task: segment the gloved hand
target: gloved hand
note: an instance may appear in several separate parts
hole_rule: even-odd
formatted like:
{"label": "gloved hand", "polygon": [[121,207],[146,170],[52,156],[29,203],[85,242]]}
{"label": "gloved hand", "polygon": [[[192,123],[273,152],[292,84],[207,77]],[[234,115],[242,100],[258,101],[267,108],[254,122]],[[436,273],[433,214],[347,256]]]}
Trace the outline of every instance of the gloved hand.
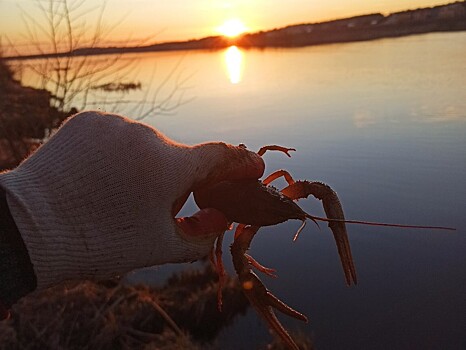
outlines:
{"label": "gloved hand", "polygon": [[192,217],[174,219],[190,192],[207,184],[225,179],[260,178],[264,170],[264,163],[258,155],[243,148],[220,143],[209,143],[193,146],[183,145],[170,140],[152,127],[119,116],[97,112],[82,112],[68,119],[53,137],[14,170],[0,174],[0,185],[6,190],[8,205],[26,246],[36,275],[39,289],[67,279],[106,278],[121,274],[137,268],[167,263],[194,261],[208,254],[218,234],[226,230],[228,225],[226,218],[217,210],[208,208],[200,211]]}

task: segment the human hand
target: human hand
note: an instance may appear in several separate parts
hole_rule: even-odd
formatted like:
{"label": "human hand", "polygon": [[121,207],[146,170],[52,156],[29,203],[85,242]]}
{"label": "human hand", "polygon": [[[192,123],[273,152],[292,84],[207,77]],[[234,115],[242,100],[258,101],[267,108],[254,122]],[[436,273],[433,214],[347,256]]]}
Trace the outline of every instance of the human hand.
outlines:
{"label": "human hand", "polygon": [[0,175],[0,185],[6,189],[9,207],[28,250],[40,288],[68,279],[93,278],[107,278],[138,268],[166,263],[193,261],[208,254],[217,236],[228,228],[228,222],[221,212],[211,208],[202,209],[189,218],[175,218],[190,193],[198,188],[217,181],[247,178],[259,178],[264,172],[264,163],[258,155],[243,148],[220,143],[209,143],[193,146],[176,143],[149,126],[119,116],[97,112],[82,112],[67,120],[54,136],[16,169]]}

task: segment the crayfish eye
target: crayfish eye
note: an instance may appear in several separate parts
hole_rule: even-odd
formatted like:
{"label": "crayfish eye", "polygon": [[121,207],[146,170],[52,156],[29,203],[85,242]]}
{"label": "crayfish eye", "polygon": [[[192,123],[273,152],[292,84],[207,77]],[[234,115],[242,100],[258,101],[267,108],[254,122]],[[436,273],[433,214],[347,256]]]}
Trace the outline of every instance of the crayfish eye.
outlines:
{"label": "crayfish eye", "polygon": [[238,145],[238,147],[243,149],[247,149],[247,146],[245,144],[241,143]]}

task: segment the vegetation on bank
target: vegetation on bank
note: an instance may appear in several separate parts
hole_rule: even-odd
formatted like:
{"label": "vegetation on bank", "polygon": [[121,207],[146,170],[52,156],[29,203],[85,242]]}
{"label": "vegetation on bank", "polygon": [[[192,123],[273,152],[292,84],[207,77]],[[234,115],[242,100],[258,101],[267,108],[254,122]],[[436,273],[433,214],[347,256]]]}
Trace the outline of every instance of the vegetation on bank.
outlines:
{"label": "vegetation on bank", "polygon": [[[144,285],[133,286],[122,284],[116,279],[97,283],[89,281],[77,283],[68,283],[29,295],[13,306],[11,319],[0,322],[0,350],[41,349],[110,349],[189,349],[193,350],[222,348],[215,340],[219,333],[233,322],[236,317],[245,313],[249,305],[236,278],[228,277],[223,288],[223,308],[221,312],[217,310],[217,275],[210,265],[206,265],[204,269],[183,272],[173,275],[161,288],[151,288]],[[301,349],[311,349],[312,345],[308,337],[301,333],[295,337]],[[263,347],[272,350],[285,349],[279,340]]]}
{"label": "vegetation on bank", "polygon": [[97,283],[89,281],[78,283],[69,283],[34,293],[24,298],[12,308],[12,319],[0,323],[0,349],[168,349],[195,349],[208,348],[208,342],[212,341],[223,328],[231,323],[236,316],[245,312],[248,304],[236,280],[229,278],[223,290],[225,300],[223,312],[218,312],[216,297],[217,293],[216,274],[209,266],[202,271],[197,270],[180,273],[171,277],[162,288],[151,288],[142,285],[134,286],[120,284],[118,280],[113,280]]}
{"label": "vegetation on bank", "polygon": [[19,81],[14,79],[14,74],[4,61],[0,60],[0,170],[14,167],[24,158],[38,147],[44,138],[68,116],[76,112],[74,109],[67,112],[60,111],[56,108],[51,106],[50,101],[53,95],[45,89],[36,89],[22,86]]}

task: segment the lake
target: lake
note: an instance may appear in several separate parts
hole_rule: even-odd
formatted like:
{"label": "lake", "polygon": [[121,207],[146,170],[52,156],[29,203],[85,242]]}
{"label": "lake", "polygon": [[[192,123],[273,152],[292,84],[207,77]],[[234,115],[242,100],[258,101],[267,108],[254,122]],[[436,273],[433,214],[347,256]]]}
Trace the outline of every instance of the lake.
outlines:
{"label": "lake", "polygon": [[[262,278],[269,289],[280,298],[309,317],[310,322],[305,324],[279,316],[288,329],[300,329],[313,336],[317,349],[466,349],[466,32],[430,34],[365,42],[287,49],[244,50],[233,47],[223,51],[147,53],[135,56],[125,55],[122,60],[138,60],[131,79],[142,82],[142,90],[125,94],[128,100],[150,99],[165,78],[167,80],[156,96],[159,102],[175,91],[170,103],[177,106],[171,115],[151,115],[143,119],[177,141],[191,144],[219,139],[234,144],[244,143],[253,151],[268,143],[297,148],[292,158],[276,153],[265,154],[266,174],[280,168],[289,170],[296,179],[320,180],[330,185],[339,193],[347,218],[407,224],[454,226],[457,232],[389,228],[351,225],[348,229],[359,281],[356,287],[346,287],[332,233],[323,224],[320,230],[309,222],[296,243],[291,240],[300,223],[296,221],[262,229],[254,240],[250,253],[263,264],[277,269],[279,279]],[[250,311],[220,336],[219,347],[223,349],[252,349],[271,340],[267,330],[254,312]],[[130,277],[159,281],[174,268],[169,266],[144,271]],[[319,201],[309,199],[299,203],[305,210],[316,215],[324,214]],[[228,233],[224,248],[228,269],[232,271],[228,250],[233,235]],[[119,108],[121,112],[138,116],[130,104]],[[185,214],[195,211],[191,200],[183,210]],[[33,77],[24,76],[23,80],[33,83]]]}

